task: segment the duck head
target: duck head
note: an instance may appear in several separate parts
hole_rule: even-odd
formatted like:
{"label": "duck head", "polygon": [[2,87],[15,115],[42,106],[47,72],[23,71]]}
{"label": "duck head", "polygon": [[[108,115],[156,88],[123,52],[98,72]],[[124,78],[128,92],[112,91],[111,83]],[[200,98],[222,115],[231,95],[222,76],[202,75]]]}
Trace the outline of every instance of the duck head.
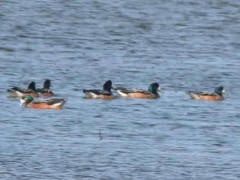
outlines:
{"label": "duck head", "polygon": [[105,90],[111,92],[112,86],[112,82],[113,81],[109,80],[105,82],[103,86],[103,90]]}
{"label": "duck head", "polygon": [[160,91],[160,88],[158,83],[153,83],[149,85],[148,90],[149,91],[154,94],[157,94],[157,91]]}
{"label": "duck head", "polygon": [[46,79],[43,86],[44,89],[50,89],[51,83],[52,82],[48,79]]}
{"label": "duck head", "polygon": [[36,87],[35,82],[31,82],[28,87],[28,89],[32,89],[30,90],[36,91]]}
{"label": "duck head", "polygon": [[220,86],[214,89],[216,90],[214,92],[219,95],[222,96],[225,92],[225,90],[223,86]]}
{"label": "duck head", "polygon": [[25,95],[21,97],[20,102],[20,106],[24,106],[28,104],[32,101],[33,101],[33,97],[29,95]]}

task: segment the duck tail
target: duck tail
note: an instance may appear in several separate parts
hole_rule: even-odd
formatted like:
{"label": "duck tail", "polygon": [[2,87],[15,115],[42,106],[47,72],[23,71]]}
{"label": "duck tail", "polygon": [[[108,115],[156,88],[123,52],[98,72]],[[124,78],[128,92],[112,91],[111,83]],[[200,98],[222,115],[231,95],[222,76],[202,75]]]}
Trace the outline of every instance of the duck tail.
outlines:
{"label": "duck tail", "polygon": [[19,91],[21,89],[17,87],[13,87],[8,89],[7,88],[7,92],[12,92]]}

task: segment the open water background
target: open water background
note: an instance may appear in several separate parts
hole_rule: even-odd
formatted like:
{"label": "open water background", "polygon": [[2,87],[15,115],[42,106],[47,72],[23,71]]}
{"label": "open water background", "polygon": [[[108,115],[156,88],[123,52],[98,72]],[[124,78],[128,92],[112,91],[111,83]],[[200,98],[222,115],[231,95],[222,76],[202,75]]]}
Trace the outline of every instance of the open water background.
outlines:
{"label": "open water background", "polygon": [[[0,179],[6,180],[93,179],[132,179],[196,180],[215,179],[240,180],[240,90],[239,78],[240,72],[240,0],[205,0],[201,1],[189,0],[132,0],[128,1],[122,0],[39,0],[33,1],[23,0],[0,1],[0,97],[1,104],[0,119]],[[26,87],[30,81],[36,81],[39,88],[47,77],[52,80],[52,89],[57,95],[69,99],[62,110],[19,108],[19,99],[7,98],[6,89],[13,86]],[[102,88],[102,84],[110,78],[114,85],[146,89],[151,82],[158,82],[164,90],[160,99],[132,99],[117,98],[113,100],[84,99],[82,89]],[[185,91],[198,89],[211,91],[220,84],[226,88],[225,101],[204,101],[192,100],[186,95]]]}

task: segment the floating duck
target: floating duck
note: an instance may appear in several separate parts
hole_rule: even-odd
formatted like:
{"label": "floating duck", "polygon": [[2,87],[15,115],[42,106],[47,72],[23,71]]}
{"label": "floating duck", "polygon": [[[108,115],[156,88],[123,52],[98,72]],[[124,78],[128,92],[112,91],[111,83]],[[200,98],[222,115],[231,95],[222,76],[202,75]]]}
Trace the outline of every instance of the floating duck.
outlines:
{"label": "floating duck", "polygon": [[44,81],[43,88],[40,88],[36,89],[36,90],[39,95],[46,96],[52,96],[55,94],[50,90],[51,82],[49,79],[47,79]]}
{"label": "floating duck", "polygon": [[84,94],[85,92],[85,97],[88,98],[97,98],[110,99],[114,98],[114,97],[111,91],[112,85],[112,84],[111,80],[109,80],[105,82],[103,86],[103,90],[93,89],[88,90],[84,89],[83,92]]}
{"label": "floating duck", "polygon": [[145,98],[158,98],[159,96],[158,91],[160,91],[160,88],[158,83],[153,83],[149,85],[148,90],[140,89],[134,89],[118,87],[115,87],[112,89],[116,90],[119,95],[123,97],[128,97]]}
{"label": "floating duck", "polygon": [[65,99],[61,98],[56,98],[40,99],[34,100],[32,96],[28,95],[25,95],[21,97],[20,102],[21,104],[19,105],[26,107],[32,108],[36,108],[53,109],[58,109],[62,108],[64,104],[66,101]]}
{"label": "floating duck", "polygon": [[21,97],[25,95],[31,95],[33,97],[37,97],[38,95],[38,93],[36,91],[35,82],[31,82],[28,86],[29,87],[25,89],[18,87],[13,87],[8,89],[7,91],[9,95],[9,97]]}
{"label": "floating duck", "polygon": [[222,100],[224,99],[223,94],[224,92],[225,94],[225,90],[223,86],[222,86],[215,88],[215,91],[214,92],[204,91],[188,91],[187,94],[193,99],[208,100]]}

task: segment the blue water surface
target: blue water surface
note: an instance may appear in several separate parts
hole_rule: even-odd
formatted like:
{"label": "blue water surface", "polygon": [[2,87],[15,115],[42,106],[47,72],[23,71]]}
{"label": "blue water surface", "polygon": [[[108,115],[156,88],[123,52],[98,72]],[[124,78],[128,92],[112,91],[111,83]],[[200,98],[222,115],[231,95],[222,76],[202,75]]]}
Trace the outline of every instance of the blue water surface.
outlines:
{"label": "blue water surface", "polygon": [[[20,1],[14,0],[0,1],[0,99],[1,103],[0,120],[0,179],[6,180],[95,179],[130,179],[196,180],[215,179],[240,180],[240,123],[239,102],[240,48],[240,5],[238,0],[207,0],[203,1],[185,0],[151,0],[147,1],[139,0],[126,1],[114,0],[73,0],[69,1],[57,0]],[[43,81],[48,78],[52,80],[52,89],[56,96],[67,98],[67,102],[62,110],[54,110],[23,108],[19,107],[19,99],[7,97],[6,89],[13,86],[26,87],[31,81],[35,81],[38,88],[42,86]],[[84,99],[82,89],[101,89],[104,82],[110,79],[117,86],[147,89],[148,85],[153,82],[158,82],[164,91],[159,99],[116,98],[112,100],[92,99]],[[189,90],[212,90],[221,84],[226,88],[225,101],[202,101],[190,99],[185,92]]]}

